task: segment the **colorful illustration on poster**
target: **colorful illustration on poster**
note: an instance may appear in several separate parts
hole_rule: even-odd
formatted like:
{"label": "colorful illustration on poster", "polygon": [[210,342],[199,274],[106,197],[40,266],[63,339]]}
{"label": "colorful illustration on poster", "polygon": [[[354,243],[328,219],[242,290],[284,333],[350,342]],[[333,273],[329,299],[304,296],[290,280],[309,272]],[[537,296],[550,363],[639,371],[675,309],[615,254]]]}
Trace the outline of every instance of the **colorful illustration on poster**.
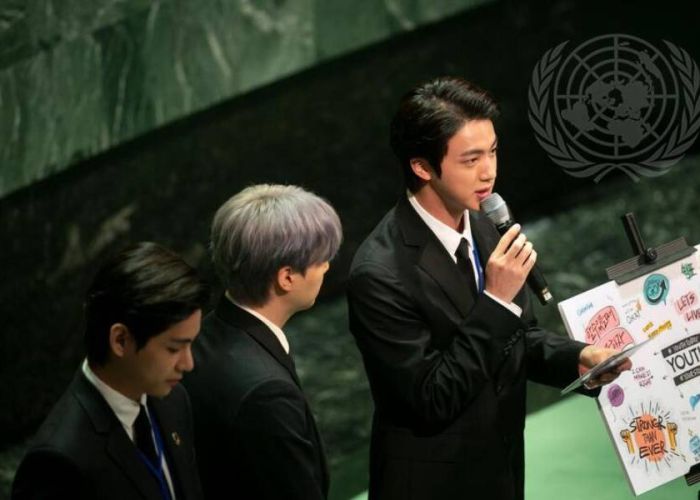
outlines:
{"label": "colorful illustration on poster", "polygon": [[634,381],[640,386],[638,387],[647,388],[651,386],[653,379],[653,375],[650,369],[644,366],[635,365],[632,369],[632,373]]}
{"label": "colorful illustration on poster", "polygon": [[587,343],[602,347],[621,350],[625,347],[634,343],[633,339],[629,332],[624,328],[620,327],[620,319],[616,309],[612,306],[606,306],[594,314],[585,327],[585,340]]}
{"label": "colorful illustration on poster", "polygon": [[643,468],[647,472],[652,468],[660,471],[662,467],[671,467],[674,460],[686,461],[684,456],[678,451],[678,426],[672,417],[670,412],[658,402],[647,402],[628,407],[630,417],[625,423],[625,427],[619,431],[619,435],[626,448],[628,462],[632,465]]}
{"label": "colorful illustration on poster", "polygon": [[662,349],[661,354],[668,365],[671,369],[674,383],[677,386],[684,384],[700,376],[700,335],[691,335]]}
{"label": "colorful illustration on poster", "polygon": [[690,280],[696,275],[692,262],[686,262],[681,264],[681,273],[689,280]]}
{"label": "colorful illustration on poster", "polygon": [[668,295],[670,287],[668,278],[661,274],[651,274],[646,279],[643,286],[645,299],[649,305],[657,305],[661,303],[666,304],[666,299]]}
{"label": "colorful illustration on poster", "polygon": [[607,393],[610,404],[614,407],[618,407],[622,405],[624,401],[624,391],[619,385],[615,384],[611,384],[607,389]]}
{"label": "colorful illustration on poster", "polygon": [[697,295],[695,292],[691,290],[682,295],[674,301],[674,306],[677,313],[680,316],[688,323],[700,319],[700,306]]}

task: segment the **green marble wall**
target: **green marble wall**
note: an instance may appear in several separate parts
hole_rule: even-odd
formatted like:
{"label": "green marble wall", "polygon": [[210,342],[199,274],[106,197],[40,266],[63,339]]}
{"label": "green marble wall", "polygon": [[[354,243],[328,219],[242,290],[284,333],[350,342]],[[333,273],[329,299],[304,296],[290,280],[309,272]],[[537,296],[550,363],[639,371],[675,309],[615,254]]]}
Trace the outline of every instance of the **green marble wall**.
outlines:
{"label": "green marble wall", "polygon": [[474,6],[488,0],[357,0],[11,0],[0,3],[0,138],[0,197],[164,124],[338,56]]}
{"label": "green marble wall", "polygon": [[[616,215],[627,209],[637,210],[648,244],[655,245],[683,233],[693,242],[700,241],[700,228],[697,224],[700,143],[677,169],[658,179],[643,179],[636,185],[624,176],[606,178],[602,184],[566,176],[537,144],[527,119],[527,90],[533,67],[545,51],[563,40],[582,40],[609,32],[629,33],[651,40],[670,39],[700,61],[700,40],[692,4],[683,0],[669,0],[661,11],[656,3],[584,0],[509,0],[490,3],[340,57],[331,57],[346,46],[338,30],[324,48],[327,61],[154,130],[83,162],[76,158],[71,168],[0,198],[0,381],[0,499],[5,497],[27,440],[63,391],[83,358],[81,306],[83,293],[102,258],[130,241],[157,240],[181,253],[217,285],[206,251],[209,223],[216,208],[233,193],[254,182],[298,183],[326,197],[337,208],[344,226],[344,245],[326,277],[320,303],[290,326],[290,341],[299,355],[297,364],[326,440],[333,470],[334,499],[348,499],[366,486],[366,443],[371,405],[360,357],[348,332],[343,292],[349,262],[361,241],[401,193],[399,173],[388,145],[388,122],[400,96],[415,83],[441,74],[463,74],[493,91],[504,110],[499,127],[499,190],[523,222],[541,220],[527,231],[541,250],[541,263],[559,299],[603,280],[602,268],[629,255]],[[52,43],[77,43],[81,33],[106,33],[122,26],[122,53],[109,43],[113,61],[130,52],[125,19],[135,22],[145,2],[54,1],[73,14],[100,4],[80,19],[93,19],[99,10],[103,22],[63,21],[76,35]],[[51,41],[17,37],[0,42],[0,74],[32,62]],[[22,26],[8,6],[19,2],[0,0],[0,38]],[[322,4],[361,29],[364,24],[387,22],[343,14],[348,2],[327,1]],[[530,392],[530,408],[538,408],[559,397],[538,387]],[[555,307],[537,311],[543,326],[562,329]],[[43,74],[38,70],[16,85],[16,92],[42,87]],[[11,140],[22,140],[38,148],[41,142],[30,142],[18,128],[14,137],[5,128],[0,137],[0,151]],[[202,72],[216,72],[214,59],[200,61]],[[53,125],[66,141],[83,140]],[[99,73],[99,89],[106,86],[111,77]],[[7,99],[1,92],[0,116],[5,116]],[[120,116],[133,116],[136,105],[131,103]],[[42,106],[24,102],[23,106],[41,111]],[[86,134],[95,132],[88,121],[83,126]],[[9,164],[0,161],[0,178]],[[91,80],[78,71],[71,77]],[[106,106],[94,106],[107,117]],[[154,85],[141,76],[141,86]],[[135,85],[128,73],[125,86]],[[142,61],[140,72],[151,70]]]}

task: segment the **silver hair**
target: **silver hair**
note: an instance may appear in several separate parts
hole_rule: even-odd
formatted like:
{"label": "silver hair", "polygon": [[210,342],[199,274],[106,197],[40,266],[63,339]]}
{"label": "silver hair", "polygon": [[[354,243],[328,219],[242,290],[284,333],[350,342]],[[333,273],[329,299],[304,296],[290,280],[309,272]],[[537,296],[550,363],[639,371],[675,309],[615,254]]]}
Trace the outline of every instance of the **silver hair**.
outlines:
{"label": "silver hair", "polygon": [[211,249],[213,262],[218,275],[234,300],[247,305],[260,305],[266,302],[275,275],[283,266],[289,266],[296,271],[304,273],[310,266],[331,260],[336,255],[342,240],[342,228],[338,215],[329,203],[320,197],[297,186],[287,185],[261,184],[248,187],[232,197],[219,208],[214,217],[211,229]]}

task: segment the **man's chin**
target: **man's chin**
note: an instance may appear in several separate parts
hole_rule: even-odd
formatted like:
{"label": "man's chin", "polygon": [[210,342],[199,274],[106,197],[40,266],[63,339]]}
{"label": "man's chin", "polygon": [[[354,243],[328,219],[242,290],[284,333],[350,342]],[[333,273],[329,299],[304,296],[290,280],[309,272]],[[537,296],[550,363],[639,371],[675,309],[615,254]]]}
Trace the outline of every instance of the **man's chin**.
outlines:
{"label": "man's chin", "polygon": [[454,207],[456,212],[463,212],[464,210],[475,211],[480,211],[480,202],[477,196],[471,196],[467,199],[463,200],[459,205]]}
{"label": "man's chin", "polygon": [[303,311],[308,310],[313,307],[313,306],[315,303],[315,298],[314,300],[299,307],[296,312],[299,312]]}
{"label": "man's chin", "polygon": [[465,204],[465,209],[471,211],[480,211],[481,207],[479,202],[478,200],[474,200],[469,202]]}
{"label": "man's chin", "polygon": [[169,395],[173,389],[174,385],[171,386],[168,382],[167,385],[163,387],[153,391],[149,393],[149,397],[163,398]]}

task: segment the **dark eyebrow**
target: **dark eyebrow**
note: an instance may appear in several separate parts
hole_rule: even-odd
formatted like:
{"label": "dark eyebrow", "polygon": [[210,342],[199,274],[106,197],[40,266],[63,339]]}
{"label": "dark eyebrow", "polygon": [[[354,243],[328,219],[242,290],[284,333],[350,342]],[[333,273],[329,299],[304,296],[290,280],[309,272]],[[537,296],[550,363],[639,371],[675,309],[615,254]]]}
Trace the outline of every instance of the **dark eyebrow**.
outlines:
{"label": "dark eyebrow", "polygon": [[[482,149],[471,149],[461,153],[459,156],[460,157],[470,156],[476,154],[481,154],[485,151]],[[489,148],[489,151],[494,149],[497,147],[498,143],[498,139],[497,137]]]}
{"label": "dark eyebrow", "polygon": [[184,339],[169,339],[169,343],[170,342],[181,344],[188,344],[193,342],[193,340],[188,338]]}

